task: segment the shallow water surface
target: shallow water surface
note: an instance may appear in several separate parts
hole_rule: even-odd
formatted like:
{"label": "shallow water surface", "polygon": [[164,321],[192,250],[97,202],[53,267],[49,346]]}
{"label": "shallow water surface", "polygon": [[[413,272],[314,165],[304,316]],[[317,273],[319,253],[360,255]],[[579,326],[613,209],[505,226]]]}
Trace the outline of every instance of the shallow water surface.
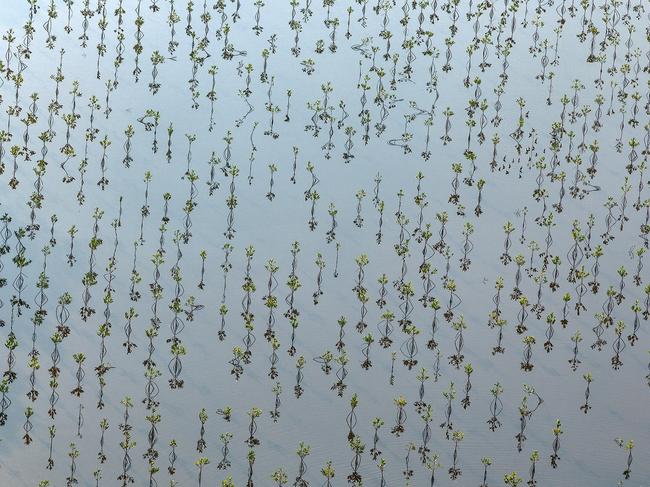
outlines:
{"label": "shallow water surface", "polygon": [[[648,6],[643,0],[459,2],[346,0],[273,2],[139,0],[13,1],[0,4],[1,215],[0,318],[4,323],[0,486],[221,485],[275,485],[270,475],[283,467],[290,485],[328,485],[322,469],[331,460],[333,485],[483,485],[484,459],[490,458],[486,485],[506,485],[504,476],[516,472],[523,485],[581,486],[646,485],[649,481],[648,274],[643,265],[648,242],[650,125]],[[494,386],[499,383],[498,428],[490,430]],[[381,346],[388,311],[393,312],[391,343]],[[252,407],[262,410],[252,430],[259,443],[248,442]],[[384,420],[373,456],[373,418]],[[232,433],[225,467],[220,435]],[[299,443],[311,446],[300,472]],[[500,331],[494,320],[502,320],[501,353],[494,353]],[[216,411],[231,406],[230,422]],[[269,293],[278,301],[269,319]],[[402,396],[406,403],[401,417],[395,401]],[[269,332],[269,325],[278,343],[275,358]],[[80,373],[75,354],[85,354]]]}

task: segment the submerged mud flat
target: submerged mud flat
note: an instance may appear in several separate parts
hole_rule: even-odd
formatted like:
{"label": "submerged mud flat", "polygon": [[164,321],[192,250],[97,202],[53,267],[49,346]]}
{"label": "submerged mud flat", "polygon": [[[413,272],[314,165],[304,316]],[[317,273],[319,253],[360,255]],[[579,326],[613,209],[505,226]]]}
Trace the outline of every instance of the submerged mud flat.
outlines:
{"label": "submerged mud flat", "polygon": [[650,394],[650,277],[646,265],[650,228],[648,160],[650,153],[650,7],[644,0],[469,0],[290,0],[279,2],[224,0],[17,0],[0,4],[0,331],[4,346],[0,354],[0,484],[15,486],[397,486],[584,486],[641,485],[650,479],[648,409]]}

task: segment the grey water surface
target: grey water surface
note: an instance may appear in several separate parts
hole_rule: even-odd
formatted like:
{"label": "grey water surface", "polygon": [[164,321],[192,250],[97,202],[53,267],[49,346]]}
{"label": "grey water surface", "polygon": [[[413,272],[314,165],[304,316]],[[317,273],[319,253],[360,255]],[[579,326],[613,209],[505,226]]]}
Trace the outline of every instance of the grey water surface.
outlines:
{"label": "grey water surface", "polygon": [[[567,1],[495,2],[492,22],[488,2],[385,2],[393,52],[399,54],[393,90],[393,60],[385,59],[384,10],[374,12],[375,1],[296,2],[300,54],[292,55],[291,2],[269,0],[260,7],[261,34],[255,34],[257,2],[194,2],[189,25],[186,2],[131,0],[53,1],[58,15],[51,22],[52,48],[47,47],[49,1],[34,2],[33,38],[25,38],[24,24],[31,17],[28,1],[6,0],[0,4],[0,32],[16,36],[5,59],[6,38],[0,43],[4,69],[23,70],[17,102],[15,82],[1,74],[0,126],[12,135],[2,154],[0,212],[11,217],[0,291],[3,341],[15,332],[15,380],[8,384],[7,422],[0,429],[0,486],[70,485],[70,443],[79,450],[75,475],[78,485],[122,485],[124,396],[133,398],[129,475],[136,485],[198,485],[197,459],[208,458],[201,485],[219,485],[230,474],[236,486],[248,485],[248,410],[260,407],[252,481],[259,486],[272,486],[271,472],[283,466],[292,486],[300,463],[295,451],[301,441],[312,446],[304,479],[311,485],[325,485],[321,469],[330,459],[336,471],[331,485],[345,485],[352,470],[347,421],[352,393],[358,396],[356,432],[365,445],[359,469],[363,485],[380,486],[380,470],[371,456],[374,417],[384,419],[378,446],[385,461],[385,486],[429,486],[431,473],[416,450],[410,454],[411,479],[404,475],[408,444],[421,445],[424,424],[413,404],[418,398],[420,368],[427,368],[424,399],[433,408],[429,449],[440,457],[434,485],[480,486],[483,474],[482,457],[491,457],[487,485],[504,485],[504,475],[515,471],[528,482],[531,451],[540,451],[535,477],[538,486],[650,486],[650,446],[647,319],[641,318],[637,343],[630,344],[636,299],[644,310],[649,273],[640,270],[641,284],[633,282],[647,207],[632,205],[648,198],[648,176],[637,167],[648,157],[648,2],[587,1],[588,9]],[[545,215],[555,214],[550,255],[560,256],[559,290],[551,290],[552,263],[543,276],[540,319],[528,308],[526,335],[535,337],[531,371],[522,370],[523,336],[515,332],[521,305],[511,297],[517,266],[501,263],[507,220],[514,224],[510,254],[525,256],[520,288],[535,305],[547,230],[535,222],[545,203],[534,199],[541,159],[547,164],[542,186],[548,188]],[[152,356],[158,369],[157,471],[152,482],[145,457],[150,427],[145,406],[147,336],[153,312],[154,253],[159,249],[165,192],[170,194],[160,270],[159,330]],[[21,295],[30,306],[19,315],[15,305],[17,240],[13,232],[30,224],[30,206],[42,144],[37,135],[48,129],[48,105],[55,94],[55,75],[61,59],[60,110],[53,118],[54,139],[48,143],[36,238],[21,238],[29,259]],[[568,281],[575,221],[586,235],[589,214],[595,218],[591,239],[580,242],[582,264],[591,274],[595,247],[606,233],[607,197],[615,200],[613,236],[599,260],[599,292],[586,291],[579,316],[575,310],[579,283]],[[169,388],[174,289],[171,271],[178,257],[173,233],[189,230],[192,237],[179,243],[182,304],[192,295],[202,307],[179,333],[188,354],[181,357],[183,388]],[[436,351],[428,348],[434,311],[417,300],[424,294],[419,268],[425,243],[416,239],[420,210],[415,199],[419,172],[426,201],[421,217],[432,233],[427,252],[441,309],[437,312]],[[55,420],[48,416],[52,343],[59,295],[70,292],[70,334],[59,346],[61,359]],[[255,248],[250,267],[254,321],[252,355],[239,381],[231,374],[233,347],[244,347],[246,247]],[[416,366],[410,370],[402,363],[407,335],[398,327],[404,304],[394,284],[404,271],[414,290],[410,320],[418,328]],[[271,347],[266,338],[267,260],[277,261],[276,335],[280,343],[277,380],[268,376]],[[327,375],[314,359],[337,348],[339,317],[347,317],[345,347],[349,361],[343,398],[332,389],[337,366]],[[605,330],[603,350],[591,349],[597,317],[606,308],[608,285],[619,289],[619,267],[627,268],[623,301],[613,307],[614,324]],[[97,280],[88,302],[97,311],[85,322],[80,316],[96,208],[104,212],[97,229],[102,242],[93,256]],[[450,362],[457,333],[443,317],[449,298],[445,277],[456,282],[454,318],[465,317],[463,363],[458,370]],[[592,36],[580,41],[584,18],[598,29],[596,46],[616,28],[619,42],[607,44],[602,87],[597,84],[602,63],[586,61]],[[450,479],[454,442],[444,435],[446,391],[453,381],[456,391],[452,413],[453,429],[465,432],[456,454],[462,476]],[[287,317],[292,243],[298,242],[295,355],[289,356],[291,326]],[[562,212],[551,206],[559,200],[560,183],[549,176],[552,160],[551,127],[564,119],[558,171],[566,171]],[[480,108],[469,141],[477,169],[469,185],[467,108],[475,97],[487,103],[483,143],[479,143]],[[516,450],[524,385],[532,386],[544,401],[527,421],[522,452]],[[491,353],[499,330],[488,326],[497,277],[505,279],[501,299],[504,354]],[[368,293],[366,331],[358,333],[357,256],[368,255],[363,284]],[[50,247],[45,321],[33,327],[45,245]],[[67,161],[60,150],[66,142],[65,114],[72,113],[72,86],[80,83],[75,110],[80,117],[68,140],[77,153]],[[32,93],[38,93],[37,121],[29,127],[27,145],[35,155],[12,157],[10,146],[22,146]],[[497,381],[503,387],[500,429],[489,431],[491,389]],[[430,247],[439,240],[437,213],[448,212],[449,261]],[[98,409],[101,342],[97,328],[107,321],[111,328],[105,342],[104,406]],[[381,314],[388,309],[396,315],[390,350],[379,346]],[[483,42],[474,53],[467,87],[468,45],[485,35],[492,23],[486,70],[481,69]],[[377,101],[379,70],[384,69],[384,97],[392,96],[383,133],[376,135],[382,109]],[[615,323],[624,321],[622,368],[612,369]],[[505,89],[497,98],[504,60],[494,46],[512,35]],[[95,138],[87,143],[87,169],[80,174],[93,94],[99,106],[94,115]],[[400,242],[399,201],[409,242],[405,270],[394,246]],[[398,395],[407,398],[405,433],[393,435]],[[230,469],[216,469],[221,457],[220,433],[231,432]],[[330,120],[316,117],[320,131],[311,130],[314,103],[323,103],[327,83]],[[69,394],[77,385],[74,353],[86,354],[81,398]],[[464,223],[472,223],[469,270],[461,270]],[[138,316],[132,320],[133,353],[125,349],[125,313],[133,306]],[[29,399],[33,337],[41,366],[34,373],[38,398]],[[451,202],[454,163],[462,163],[458,189],[464,213]],[[138,81],[135,75],[136,9],[143,20]],[[557,40],[557,63],[548,62],[546,79],[540,79],[542,53],[529,47],[546,45],[551,62]],[[133,301],[129,293],[136,241],[140,299]],[[557,315],[552,352],[544,351],[547,314]],[[199,176],[188,222],[184,209],[190,193],[187,165]],[[550,466],[556,418],[562,425],[557,469]],[[623,479],[628,454],[614,440],[634,441],[630,480]],[[368,143],[363,143],[363,82],[371,119]],[[156,50],[167,59],[157,66],[158,93],[152,93],[152,55]],[[175,52],[169,53],[171,6],[178,12]],[[194,73],[190,51],[206,35],[208,42]],[[201,407],[207,411],[204,452],[197,452]],[[377,176],[383,209],[381,243],[377,242],[380,214],[373,201]],[[373,334],[369,370],[363,369],[363,335]],[[298,357],[305,357],[301,397],[294,396]],[[578,155],[583,199],[570,195]],[[593,141],[599,145],[596,176],[586,177]],[[404,38],[416,41],[410,78],[402,73],[409,53]],[[470,407],[462,408],[468,362],[472,364]],[[435,89],[430,89],[432,56],[425,53],[426,30],[435,53]],[[282,384],[280,418],[272,420],[275,383]],[[320,300],[314,305],[320,252],[325,263]],[[223,59],[224,24],[238,56]],[[336,238],[328,243],[330,202],[336,206]],[[634,173],[627,173],[631,139],[639,142]],[[124,165],[127,126],[133,126],[130,167]],[[592,374],[589,414],[583,412],[586,373]],[[177,441],[174,476],[167,471],[170,440]],[[80,46],[86,3],[90,10],[87,47]],[[104,439],[105,463],[98,460],[102,418],[109,420]],[[593,130],[598,94],[604,97],[600,131]],[[573,334],[581,332],[577,369],[572,371]],[[385,309],[378,307],[381,274],[388,277]],[[230,191],[237,197],[232,214],[233,239],[227,239]],[[147,109],[160,114],[156,132],[145,127]],[[223,264],[225,244],[232,245],[225,292]],[[213,176],[218,186],[209,194],[211,155],[220,159]],[[146,171],[150,171],[147,217],[142,218]],[[310,230],[310,190],[319,193],[314,208],[315,228]],[[107,138],[104,188],[100,186],[103,137]],[[71,225],[75,225],[74,265],[68,265]],[[494,135],[499,135],[498,168],[491,168]],[[566,292],[571,294],[566,328],[560,324]],[[56,425],[51,469],[47,469],[51,425]],[[277,51],[268,56],[265,79],[260,78],[271,35]],[[124,35],[123,63],[114,64],[121,31]],[[480,217],[475,214],[479,179],[484,179]],[[232,422],[225,422],[215,411],[231,405]],[[270,164],[275,164],[273,199],[268,200]],[[428,110],[432,110],[428,159],[425,152]],[[30,58],[16,58],[16,46],[29,45]],[[446,110],[452,110],[448,144],[444,142]],[[219,340],[223,292],[226,338]],[[358,191],[363,190],[360,227],[356,224]],[[215,65],[213,127],[209,97]],[[244,96],[248,63],[252,67],[249,97]],[[278,107],[271,137],[269,103]],[[338,19],[334,50],[330,48],[333,17]],[[346,147],[346,127],[354,128],[353,147]],[[200,289],[202,249],[206,251],[204,285]],[[222,170],[227,164],[240,168],[234,179]],[[6,108],[18,103],[22,113],[10,118]],[[571,121],[572,106],[590,108]],[[520,152],[513,133],[523,123]],[[498,97],[502,122],[492,123]],[[6,346],[0,356],[5,371],[10,356]],[[308,59],[316,61],[312,75],[303,70]],[[117,236],[113,274],[107,270]],[[108,318],[104,298],[111,277]],[[196,109],[190,89],[194,78],[197,86]],[[287,90],[291,90],[289,117],[285,120]],[[623,194],[627,196],[626,221],[621,216]],[[120,32],[116,9],[125,8]],[[395,352],[394,379],[391,384],[391,352]],[[15,159],[17,187],[10,188]],[[615,8],[615,22],[601,19]],[[25,431],[27,407],[34,409]],[[64,183],[64,168],[75,179]],[[325,52],[314,50],[322,38]],[[98,58],[98,42],[107,48]],[[71,32],[66,30],[69,3]],[[107,24],[102,38],[102,10]],[[82,176],[84,200],[78,198]]]}

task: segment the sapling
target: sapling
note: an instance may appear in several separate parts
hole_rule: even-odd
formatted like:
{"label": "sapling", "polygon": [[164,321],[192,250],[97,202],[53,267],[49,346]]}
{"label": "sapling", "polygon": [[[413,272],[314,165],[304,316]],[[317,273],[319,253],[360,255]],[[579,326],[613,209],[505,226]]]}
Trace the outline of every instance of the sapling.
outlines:
{"label": "sapling", "polygon": [[553,452],[550,457],[551,465],[554,469],[558,467],[558,461],[560,458],[559,454],[558,454],[560,446],[560,437],[563,433],[561,420],[556,419],[555,426],[552,431],[554,438],[552,445]]}

